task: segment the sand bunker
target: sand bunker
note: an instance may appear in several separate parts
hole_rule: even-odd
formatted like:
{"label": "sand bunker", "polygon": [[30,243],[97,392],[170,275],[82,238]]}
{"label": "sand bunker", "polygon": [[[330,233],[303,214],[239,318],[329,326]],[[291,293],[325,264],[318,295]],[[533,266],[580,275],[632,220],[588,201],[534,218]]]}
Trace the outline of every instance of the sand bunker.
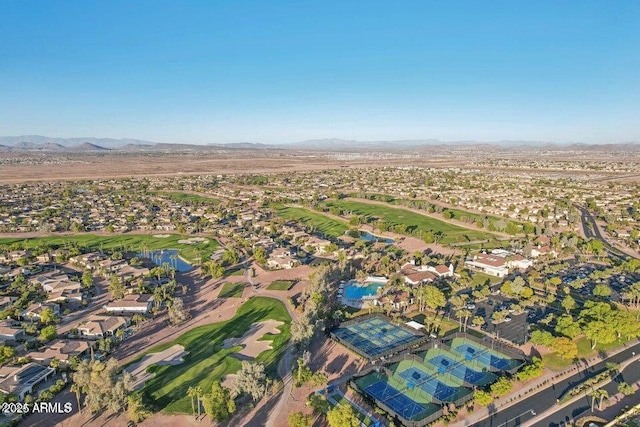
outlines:
{"label": "sand bunker", "polygon": [[241,358],[248,358],[253,359],[266,350],[272,349],[271,342],[266,340],[260,341],[258,340],[266,334],[280,334],[280,330],[276,328],[284,324],[282,321],[268,320],[263,322],[253,323],[247,332],[240,338],[231,338],[224,341],[223,348],[230,348],[236,346],[241,346],[244,348],[237,353]]}
{"label": "sand bunker", "polygon": [[183,362],[183,356],[188,354],[181,345],[175,345],[161,352],[145,355],[140,361],[128,366],[125,370],[134,376],[133,387],[135,389],[142,388],[146,380],[152,378],[155,374],[146,371],[148,367],[154,364],[161,365],[176,365]]}
{"label": "sand bunker", "polygon": [[157,235],[153,235],[152,237],[157,238],[167,238],[171,236],[168,234],[155,234]]}
{"label": "sand bunker", "polygon": [[203,243],[208,243],[209,241],[208,239],[201,237],[195,237],[193,238],[178,240],[178,243],[182,244],[186,244],[195,245]]}

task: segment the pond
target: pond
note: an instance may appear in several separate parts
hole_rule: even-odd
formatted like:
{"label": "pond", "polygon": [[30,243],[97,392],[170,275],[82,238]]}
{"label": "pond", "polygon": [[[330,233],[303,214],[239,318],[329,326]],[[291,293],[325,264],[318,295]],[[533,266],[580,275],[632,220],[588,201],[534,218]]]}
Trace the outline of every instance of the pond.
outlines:
{"label": "pond", "polygon": [[352,236],[363,240],[364,240],[368,242],[378,242],[387,244],[391,244],[395,241],[393,239],[374,235],[370,233],[367,231],[362,230],[358,230],[357,235],[358,236]]}
{"label": "pond", "polygon": [[155,264],[159,266],[163,264],[163,263],[167,263],[177,271],[182,272],[186,272],[192,270],[193,266],[182,259],[178,255],[179,251],[172,249],[166,249],[162,250],[152,250],[145,253],[141,252],[137,254],[140,257],[145,257],[151,259]]}

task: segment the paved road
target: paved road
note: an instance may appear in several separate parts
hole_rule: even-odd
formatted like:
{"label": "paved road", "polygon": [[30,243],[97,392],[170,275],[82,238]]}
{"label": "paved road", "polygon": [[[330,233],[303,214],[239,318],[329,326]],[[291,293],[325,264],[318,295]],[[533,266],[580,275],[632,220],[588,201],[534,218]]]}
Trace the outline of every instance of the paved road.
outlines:
{"label": "paved road", "polygon": [[573,205],[581,212],[581,221],[586,239],[595,238],[603,242],[605,247],[611,256],[625,260],[629,258],[630,256],[619,249],[610,244],[602,234],[594,216],[586,209],[578,205]]}
{"label": "paved road", "polygon": [[[560,410],[536,422],[536,426],[541,426],[558,427],[568,422],[573,419],[578,419],[583,416],[591,414],[591,398],[587,396]],[[618,393],[617,389],[619,382],[624,382],[631,384],[640,381],[640,362],[633,362],[625,369],[623,369],[622,374],[613,381],[601,388],[607,391],[610,397]],[[623,407],[627,405],[631,406],[640,403],[640,392],[627,397],[610,408],[605,408],[602,412],[595,408],[593,415],[601,417],[608,420],[612,419],[621,412]]]}
{"label": "paved road", "polygon": [[[606,368],[606,362],[620,363],[632,357],[634,352],[640,355],[640,343],[635,343],[623,351],[600,362],[572,376],[545,390],[530,396],[520,402],[493,415],[488,418],[473,425],[479,427],[515,427],[536,417],[531,413],[532,409],[536,414],[540,414],[556,405],[559,398],[574,385]],[[553,424],[554,420],[561,420],[568,416],[571,417],[576,408],[571,405],[558,411],[549,421],[535,422],[536,426],[556,426],[559,424]],[[640,380],[640,368],[637,374]],[[633,382],[631,376],[628,381]],[[581,406],[578,401],[577,406]]]}

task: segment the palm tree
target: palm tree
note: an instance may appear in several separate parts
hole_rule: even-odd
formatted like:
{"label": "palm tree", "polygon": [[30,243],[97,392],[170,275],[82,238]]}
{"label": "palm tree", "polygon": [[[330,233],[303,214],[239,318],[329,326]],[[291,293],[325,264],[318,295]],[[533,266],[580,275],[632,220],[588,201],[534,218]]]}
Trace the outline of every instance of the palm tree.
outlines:
{"label": "palm tree", "polygon": [[82,412],[82,406],[80,405],[81,387],[79,384],[75,383],[74,382],[71,386],[71,391],[75,393],[77,401],[78,409],[81,414]]}
{"label": "palm tree", "polygon": [[194,416],[195,418],[195,407],[194,398],[197,396],[196,389],[195,387],[189,387],[187,391],[187,396],[190,397],[191,401],[192,409],[192,413]]}
{"label": "palm tree", "polygon": [[197,399],[198,418],[200,417],[201,413],[201,411],[200,400],[203,395],[203,390],[200,386],[196,386],[198,387],[195,387],[195,392]]}
{"label": "palm tree", "polygon": [[[457,310],[455,314],[456,316],[459,320],[464,331],[466,332],[467,321],[472,314],[471,310],[465,309],[459,309],[461,310]],[[462,319],[464,319],[464,322],[462,322]]]}
{"label": "palm tree", "polygon": [[602,404],[604,400],[609,398],[609,394],[608,394],[607,390],[603,389],[599,389],[598,392],[600,400],[599,403],[598,408],[601,412],[602,408]]}

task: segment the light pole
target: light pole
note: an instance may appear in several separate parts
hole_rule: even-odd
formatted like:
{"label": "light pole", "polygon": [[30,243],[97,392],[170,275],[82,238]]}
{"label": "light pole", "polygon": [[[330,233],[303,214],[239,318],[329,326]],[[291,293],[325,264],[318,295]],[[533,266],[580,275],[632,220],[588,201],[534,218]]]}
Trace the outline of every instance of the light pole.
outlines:
{"label": "light pole", "polygon": [[537,415],[535,411],[532,409],[530,409],[515,417],[510,419],[503,423],[497,426],[498,427],[507,427],[508,423],[509,423],[512,421],[516,420],[524,415],[529,414],[529,413],[534,416]]}

